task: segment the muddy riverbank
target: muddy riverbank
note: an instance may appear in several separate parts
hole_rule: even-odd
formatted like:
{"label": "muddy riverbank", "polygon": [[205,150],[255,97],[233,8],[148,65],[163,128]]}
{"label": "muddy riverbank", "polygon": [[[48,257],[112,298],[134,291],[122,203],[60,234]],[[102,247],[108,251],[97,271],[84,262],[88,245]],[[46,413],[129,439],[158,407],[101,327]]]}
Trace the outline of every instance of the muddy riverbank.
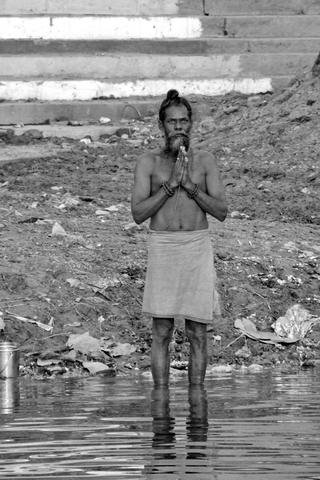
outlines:
{"label": "muddy riverbank", "polygon": [[[2,335],[21,345],[21,374],[40,378],[56,376],[101,375],[139,375],[150,370],[151,321],[140,314],[146,264],[147,223],[139,227],[133,223],[130,211],[130,194],[136,157],[145,150],[155,148],[163,142],[158,129],[156,111],[151,111],[147,118],[124,121],[115,134],[92,141],[89,136],[81,141],[64,137],[45,139],[34,131],[20,135],[18,130],[0,130],[0,244],[0,303]],[[192,144],[214,153],[219,164],[229,203],[229,216],[224,224],[210,220],[210,233],[214,247],[223,315],[209,329],[209,368],[246,365],[275,366],[290,368],[315,365],[320,357],[320,244],[320,139],[320,79],[310,73],[280,92],[249,97],[236,94],[212,98],[190,97],[196,114]],[[272,341],[266,344],[259,332],[275,332],[274,323],[296,304],[310,313],[312,325],[303,338],[293,342]],[[188,358],[188,347],[182,325],[177,324],[171,350],[174,369],[184,369]],[[258,332],[256,336],[235,327],[235,320],[252,322]]]}

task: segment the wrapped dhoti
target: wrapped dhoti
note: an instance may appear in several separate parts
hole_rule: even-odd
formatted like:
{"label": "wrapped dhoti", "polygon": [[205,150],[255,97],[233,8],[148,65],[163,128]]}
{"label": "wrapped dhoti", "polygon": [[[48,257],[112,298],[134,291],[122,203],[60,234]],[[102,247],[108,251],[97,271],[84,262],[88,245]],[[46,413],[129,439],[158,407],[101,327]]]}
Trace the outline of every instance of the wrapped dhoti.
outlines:
{"label": "wrapped dhoti", "polygon": [[196,231],[150,231],[148,238],[148,263],[143,302],[142,313],[157,318],[164,318],[187,319],[202,323],[211,323],[214,314],[220,315],[218,296],[216,289],[216,277],[213,260],[213,252],[208,230],[198,230]]}

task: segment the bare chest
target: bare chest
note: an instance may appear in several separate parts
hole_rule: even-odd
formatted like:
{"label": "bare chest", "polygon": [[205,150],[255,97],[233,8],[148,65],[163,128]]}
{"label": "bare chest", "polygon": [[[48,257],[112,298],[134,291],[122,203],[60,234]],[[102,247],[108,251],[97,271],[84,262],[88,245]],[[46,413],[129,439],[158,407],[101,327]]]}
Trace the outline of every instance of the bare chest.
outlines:
{"label": "bare chest", "polygon": [[[168,181],[172,173],[174,166],[173,162],[166,162],[160,159],[156,163],[153,173],[151,177],[151,181],[152,193],[158,191],[164,181]],[[189,160],[191,162],[190,167],[190,176],[192,181],[199,184],[199,186],[205,191],[205,171],[202,164],[199,161],[196,156],[193,159]]]}

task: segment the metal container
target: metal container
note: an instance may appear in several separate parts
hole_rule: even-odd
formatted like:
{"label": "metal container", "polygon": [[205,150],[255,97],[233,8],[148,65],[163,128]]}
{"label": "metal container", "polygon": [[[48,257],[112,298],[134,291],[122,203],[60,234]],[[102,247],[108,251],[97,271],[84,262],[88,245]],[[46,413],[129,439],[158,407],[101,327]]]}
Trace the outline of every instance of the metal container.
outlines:
{"label": "metal container", "polygon": [[19,379],[15,378],[8,378],[0,381],[0,418],[2,414],[10,414],[14,413],[19,405],[20,400],[19,383]]}
{"label": "metal container", "polygon": [[19,376],[19,358],[20,354],[19,347],[15,344],[9,341],[4,340],[0,340],[0,377],[9,378],[14,378]]}

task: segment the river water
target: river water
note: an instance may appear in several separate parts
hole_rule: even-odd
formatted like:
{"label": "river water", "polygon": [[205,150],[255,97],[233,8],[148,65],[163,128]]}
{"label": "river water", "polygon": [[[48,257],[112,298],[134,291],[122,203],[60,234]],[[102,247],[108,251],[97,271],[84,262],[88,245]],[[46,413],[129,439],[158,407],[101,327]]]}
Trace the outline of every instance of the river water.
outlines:
{"label": "river water", "polygon": [[189,388],[185,377],[174,378],[169,389],[154,389],[151,381],[119,378],[35,381],[24,379],[0,380],[0,479],[92,479],[98,477],[106,479],[131,479],[262,480],[320,479],[320,368],[286,374],[268,370],[252,373],[228,373],[207,377],[204,388]]}

